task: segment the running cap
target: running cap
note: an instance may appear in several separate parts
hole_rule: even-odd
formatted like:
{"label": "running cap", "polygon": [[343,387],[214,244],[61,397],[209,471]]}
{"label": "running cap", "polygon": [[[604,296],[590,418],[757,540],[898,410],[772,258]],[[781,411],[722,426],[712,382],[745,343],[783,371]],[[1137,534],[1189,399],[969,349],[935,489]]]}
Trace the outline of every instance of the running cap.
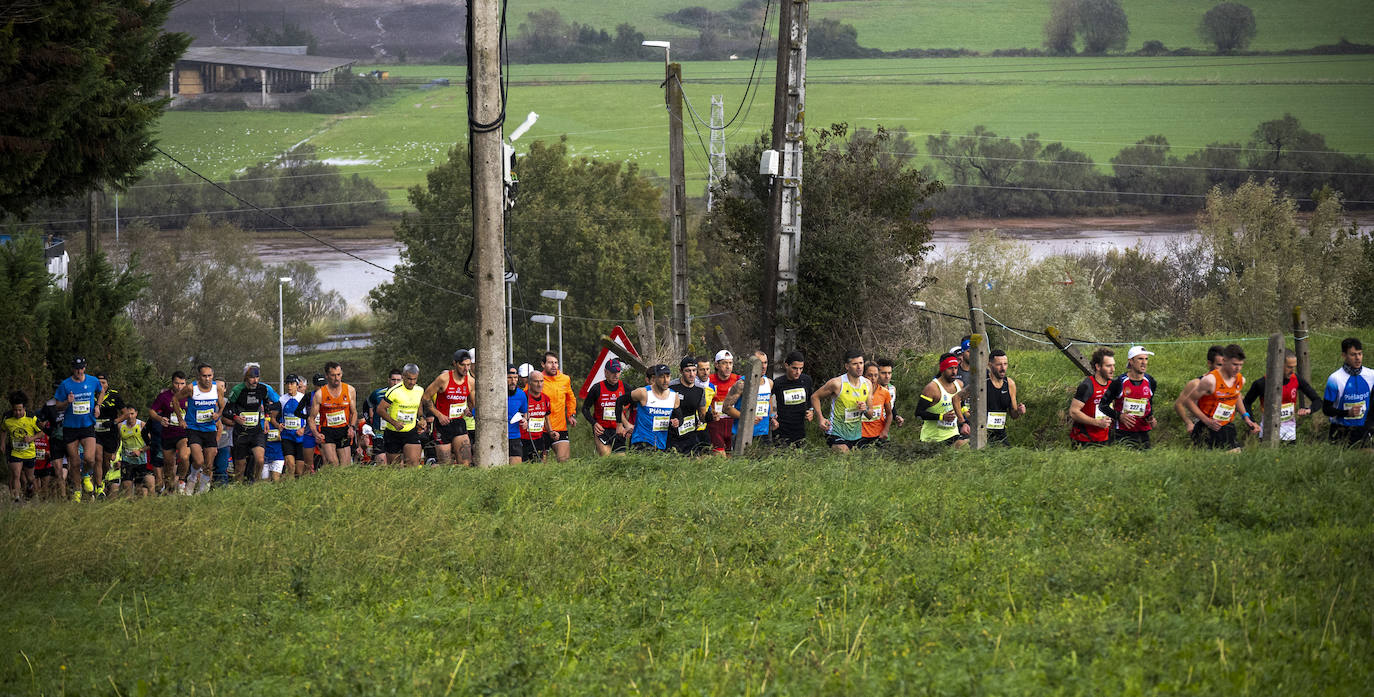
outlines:
{"label": "running cap", "polygon": [[534,372],[536,372],[533,366],[528,363],[522,363],[518,369],[518,375],[523,378],[529,377]]}
{"label": "running cap", "polygon": [[1154,352],[1148,351],[1142,346],[1137,345],[1130,348],[1127,355],[1127,361],[1141,355],[1151,356],[1155,355]]}
{"label": "running cap", "polygon": [[723,349],[715,354],[714,360],[718,362],[722,360],[733,360],[734,358],[733,354],[729,350]]}
{"label": "running cap", "polygon": [[87,362],[84,357],[77,356],[72,359],[71,366],[74,369],[81,368],[85,368]]}
{"label": "running cap", "polygon": [[671,375],[670,368],[665,364],[656,364],[656,365],[649,367],[646,372],[649,377],[653,377],[661,375],[666,376]]}
{"label": "running cap", "polygon": [[317,372],[312,378],[312,384],[317,387],[321,387],[326,385],[327,383],[325,376]]}
{"label": "running cap", "polygon": [[466,360],[470,360],[472,356],[471,352],[466,349],[461,349],[454,352],[452,359],[452,363],[460,363]]}
{"label": "running cap", "polygon": [[697,362],[695,358],[691,356],[686,356],[681,359],[679,366],[680,370],[689,367],[695,367]]}
{"label": "running cap", "polygon": [[606,363],[605,372],[618,373],[623,370],[623,364],[619,359],[613,358]]}
{"label": "running cap", "polygon": [[285,379],[286,384],[301,383],[301,379],[298,375],[294,374],[288,374]]}
{"label": "running cap", "polygon": [[959,347],[961,351],[967,351],[971,346],[971,339],[963,339]]}
{"label": "running cap", "polygon": [[955,356],[961,355],[964,351],[963,345],[959,345],[950,348],[948,352],[949,353]]}
{"label": "running cap", "polygon": [[959,363],[958,358],[953,356],[947,357],[939,363],[939,369],[943,371],[950,368],[957,367]]}
{"label": "running cap", "polygon": [[93,374],[98,379],[104,380],[108,378],[105,371],[99,371]]}
{"label": "running cap", "polygon": [[515,364],[508,363],[507,369],[507,373],[516,373],[518,376],[518,370]]}

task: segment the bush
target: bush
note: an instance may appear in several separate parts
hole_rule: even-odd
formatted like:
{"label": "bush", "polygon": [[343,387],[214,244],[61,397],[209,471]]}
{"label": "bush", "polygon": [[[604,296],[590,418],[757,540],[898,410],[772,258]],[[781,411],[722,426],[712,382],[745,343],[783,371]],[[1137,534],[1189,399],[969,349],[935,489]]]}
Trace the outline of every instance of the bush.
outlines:
{"label": "bush", "polygon": [[375,100],[390,95],[392,88],[377,78],[356,76],[351,73],[341,73],[334,86],[327,89],[318,89],[310,91],[299,101],[282,108],[286,110],[328,114],[345,113],[362,109]]}

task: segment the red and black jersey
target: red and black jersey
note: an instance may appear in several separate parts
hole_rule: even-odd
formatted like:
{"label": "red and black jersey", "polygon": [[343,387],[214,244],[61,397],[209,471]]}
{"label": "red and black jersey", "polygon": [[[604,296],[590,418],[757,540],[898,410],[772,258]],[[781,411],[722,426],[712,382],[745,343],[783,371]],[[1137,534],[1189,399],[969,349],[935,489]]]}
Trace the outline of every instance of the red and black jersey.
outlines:
{"label": "red and black jersey", "polygon": [[[1151,430],[1150,420],[1152,416],[1152,398],[1157,390],[1157,382],[1147,372],[1140,381],[1133,381],[1125,374],[1115,377],[1102,396],[1099,411],[1115,421],[1117,430],[1131,432],[1143,432]],[[1132,414],[1140,418],[1130,427],[1125,427],[1121,420],[1122,414]]]}
{"label": "red and black jersey", "polygon": [[520,424],[521,439],[527,440],[541,438],[550,432],[548,417],[552,410],[552,403],[548,393],[541,393],[538,398],[527,393],[528,405],[526,417]]}
{"label": "red and black jersey", "polygon": [[584,417],[599,424],[606,429],[615,429],[621,415],[621,410],[617,403],[628,392],[625,382],[620,379],[613,389],[607,381],[603,380],[590,388],[582,407]]}
{"label": "red and black jersey", "polygon": [[[1102,398],[1110,384],[1099,384],[1093,376],[1089,376],[1080,383],[1073,398],[1083,403],[1082,413],[1090,418],[1097,418]],[[1085,426],[1075,422],[1071,426],[1070,435],[1071,439],[1080,442],[1106,442],[1109,437],[1109,429],[1092,426]]]}

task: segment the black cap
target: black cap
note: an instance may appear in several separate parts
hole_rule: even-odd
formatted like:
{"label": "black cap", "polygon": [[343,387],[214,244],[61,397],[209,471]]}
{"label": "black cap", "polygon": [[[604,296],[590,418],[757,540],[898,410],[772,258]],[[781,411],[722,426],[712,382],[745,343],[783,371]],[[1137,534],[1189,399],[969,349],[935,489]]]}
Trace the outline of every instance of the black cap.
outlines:
{"label": "black cap", "polygon": [[106,371],[99,371],[93,374],[98,379],[102,380],[107,379]]}
{"label": "black cap", "polygon": [[659,375],[671,375],[670,368],[665,364],[658,364],[647,368],[647,376],[652,377]]}
{"label": "black cap", "polygon": [[455,351],[452,357],[452,362],[459,363],[471,359],[471,355],[469,351],[465,349],[461,349],[456,351]]}
{"label": "black cap", "polygon": [[73,369],[80,368],[85,368],[86,364],[86,358],[78,356],[72,359],[71,366]]}
{"label": "black cap", "polygon": [[686,356],[682,358],[679,364],[679,368],[683,369],[690,366],[695,367],[697,363],[696,358],[690,356]]}
{"label": "black cap", "polygon": [[512,363],[508,363],[507,369],[507,373],[518,373],[518,369],[516,365]]}
{"label": "black cap", "polygon": [[327,383],[325,376],[319,373],[315,373],[312,379],[312,384],[317,387],[321,387],[326,385]]}
{"label": "black cap", "polygon": [[285,383],[301,383],[301,378],[297,375],[293,373],[287,375],[285,379]]}

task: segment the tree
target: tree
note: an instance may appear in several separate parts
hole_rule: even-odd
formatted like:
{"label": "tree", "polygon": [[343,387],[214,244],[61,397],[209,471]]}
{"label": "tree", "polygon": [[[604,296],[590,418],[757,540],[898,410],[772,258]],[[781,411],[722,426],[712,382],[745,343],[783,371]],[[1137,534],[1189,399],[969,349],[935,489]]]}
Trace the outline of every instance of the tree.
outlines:
{"label": "tree", "polygon": [[1059,0],[1051,7],[1051,15],[1045,26],[1046,46],[1051,52],[1060,55],[1072,55],[1077,41],[1081,39],[1083,43],[1083,51],[1088,54],[1100,54],[1112,49],[1123,50],[1130,32],[1126,15],[1118,0]]}
{"label": "tree", "polygon": [[1077,31],[1077,10],[1078,0],[1059,0],[1051,7],[1051,15],[1044,28],[1046,39],[1045,45],[1051,53],[1058,55],[1072,55],[1075,50],[1075,43]]}
{"label": "tree", "polygon": [[[842,123],[815,132],[816,143],[805,143],[806,184],[802,189],[805,231],[799,267],[796,306],[802,309],[795,320],[796,342],[817,369],[836,368],[846,347],[895,355],[911,336],[912,328],[907,301],[928,282],[916,269],[930,248],[929,209],[924,202],[942,186],[903,164],[901,158],[882,157],[892,137],[885,129],[851,135]],[[731,153],[727,178],[699,235],[708,251],[705,265],[715,276],[709,284],[713,310],[739,312],[743,332],[756,332],[758,297],[763,283],[770,179],[758,173],[757,161],[769,142],[766,132],[752,143]],[[753,341],[739,341],[737,349]]]}
{"label": "tree", "polygon": [[1254,14],[1250,8],[1240,3],[1224,2],[1213,7],[1204,14],[1198,30],[1202,39],[1216,46],[1218,51],[1224,53],[1245,49],[1253,39],[1257,32]]}
{"label": "tree", "polygon": [[927,137],[927,151],[936,163],[925,169],[927,176],[945,181],[950,187],[931,202],[944,215],[1023,216],[1070,213],[1108,204],[1111,199],[1098,192],[1107,188],[1104,179],[1086,154],[1065,147],[1060,143],[1041,144],[1037,134],[1029,134],[1017,141],[1001,137],[979,124],[969,136],[953,136],[948,133]]}
{"label": "tree", "polygon": [[1163,135],[1154,135],[1138,141],[1136,145],[1123,148],[1112,160],[1114,175],[1111,180],[1113,188],[1123,193],[1122,203],[1151,210],[1194,210],[1197,206],[1196,200],[1189,195],[1200,195],[1206,191],[1206,178],[1201,170],[1191,169],[1169,153],[1170,145]]}
{"label": "tree", "polygon": [[55,0],[35,4],[34,14],[0,26],[0,130],[0,212],[22,215],[37,201],[80,194],[107,185],[121,187],[134,180],[137,170],[154,156],[151,131],[168,100],[158,96],[176,60],[189,44],[189,36],[162,32],[162,26],[176,0]]}
{"label": "tree", "polygon": [[859,45],[857,29],[853,25],[840,22],[832,18],[824,18],[810,24],[808,31],[808,51],[816,58],[851,58],[867,56],[874,52]]}
{"label": "tree", "polygon": [[[46,364],[48,335],[46,316],[52,290],[51,279],[45,264],[43,239],[34,232],[21,232],[11,225],[6,233],[11,239],[7,242],[0,242],[0,289],[0,317],[6,317],[6,330],[0,333],[0,354],[7,357],[0,365],[0,385],[5,393],[19,388],[36,400],[40,395],[45,399],[50,388],[52,376]],[[30,408],[34,409],[43,402],[39,399],[37,404],[30,402]]]}
{"label": "tree", "polygon": [[[569,157],[566,142],[538,142],[518,161],[519,203],[511,212],[507,232],[508,263],[519,275],[515,296],[516,362],[535,362],[544,345],[544,330],[528,321],[530,314],[553,311],[538,295],[541,289],[561,289],[570,293],[562,306],[566,317],[629,318],[636,303],[650,301],[664,307],[669,297],[669,261],[666,229],[660,210],[661,193],[634,165]],[[413,187],[408,194],[416,212],[405,214],[396,228],[396,239],[404,244],[395,279],[373,290],[368,299],[378,318],[375,357],[377,366],[414,361],[426,371],[448,367],[453,350],[475,346],[473,282],[464,272],[471,242],[470,174],[467,148],[459,144],[450,151],[448,161],[428,173],[426,186]],[[598,340],[617,322],[569,318],[564,327],[565,368],[571,375],[586,369],[595,354]],[[477,360],[504,358],[477,356]]]}

